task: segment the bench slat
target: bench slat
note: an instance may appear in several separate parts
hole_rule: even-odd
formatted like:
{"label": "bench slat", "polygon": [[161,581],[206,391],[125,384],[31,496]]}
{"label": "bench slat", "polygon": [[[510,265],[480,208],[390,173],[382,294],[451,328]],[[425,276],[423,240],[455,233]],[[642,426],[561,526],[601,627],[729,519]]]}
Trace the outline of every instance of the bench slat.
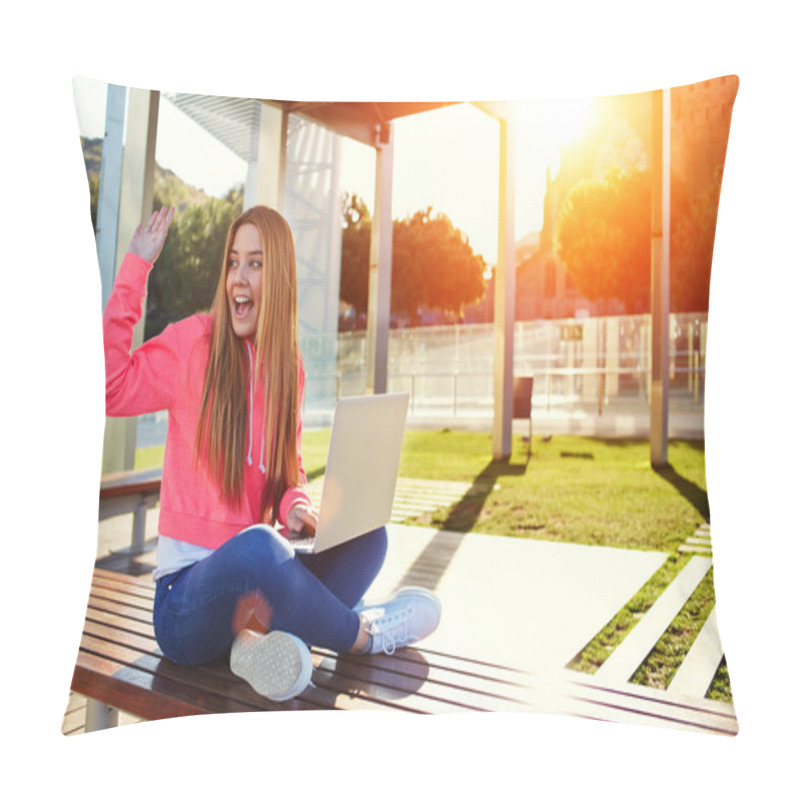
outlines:
{"label": "bench slat", "polygon": [[92,581],[92,588],[102,589],[117,592],[121,595],[148,599],[152,603],[155,593],[155,585],[149,585],[142,583],[133,583],[127,582],[122,584],[110,578],[102,576],[95,576]]}
{"label": "bench slat", "polygon": [[226,658],[208,666],[184,667],[162,658],[153,634],[152,613],[153,582],[96,569],[72,689],[149,720],[191,714],[283,709],[379,709],[421,713],[449,713],[468,710],[501,711],[532,711],[573,715],[597,720],[657,724],[661,726],[735,734],[739,728],[731,706],[717,701],[701,701],[630,684],[611,688],[594,676],[563,671],[557,675],[533,674],[523,670],[432,650],[408,648],[389,656],[356,657],[313,647],[313,683],[297,698],[282,704],[272,703],[230,672]]}
{"label": "bench slat", "polygon": [[129,593],[124,593],[111,589],[93,586],[90,593],[90,603],[93,598],[99,598],[118,602],[126,606],[151,612],[153,604],[153,599]]}
{"label": "bench slat", "polygon": [[153,493],[160,492],[162,477],[162,468],[114,473],[105,475],[101,480],[99,494],[100,500],[140,493]]}
{"label": "bench slat", "polygon": [[[700,709],[664,699],[638,695],[633,691],[614,691],[564,678],[556,680],[538,679],[525,675],[521,681],[510,682],[506,679],[504,667],[493,671],[504,676],[500,681],[488,674],[474,675],[462,669],[453,671],[436,665],[436,655],[423,651],[416,652],[433,657],[426,665],[418,663],[416,685],[419,694],[477,710],[512,711],[539,711],[549,713],[567,713],[579,716],[616,721],[641,721],[645,716],[676,727],[716,730],[720,732],[735,732],[735,718],[727,711]],[[412,665],[395,655],[389,661],[395,660],[394,675],[391,667],[363,666],[369,686],[376,685],[395,689],[407,687],[415,682],[410,673],[415,671]],[[353,658],[350,666],[337,668],[344,674],[359,674]],[[348,656],[339,656],[339,664],[347,660]]]}
{"label": "bench slat", "polygon": [[137,608],[112,600],[90,596],[87,611],[94,609],[114,614],[119,617],[120,625],[124,619],[136,622],[152,622],[152,611],[148,609]]}
{"label": "bench slat", "polygon": [[72,690],[88,697],[99,699],[108,704],[149,720],[164,719],[178,716],[243,711],[249,709],[233,700],[188,688],[184,684],[162,677],[156,678],[152,672],[133,666],[126,666],[91,652],[81,650],[72,681]]}
{"label": "bench slat", "polygon": [[[393,673],[369,666],[367,657],[363,665],[326,656],[317,663],[312,679],[316,686],[355,696],[360,700],[368,699],[401,710],[432,714],[450,713],[456,711],[481,711],[490,710],[480,696],[457,688],[413,679],[399,673]],[[517,710],[510,701],[498,700],[493,710]]]}
{"label": "bench slat", "polygon": [[133,587],[140,590],[144,589],[149,590],[154,594],[155,584],[150,580],[146,580],[140,577],[129,575],[125,573],[116,572],[98,567],[93,570],[92,582],[103,580],[120,587],[124,586]]}

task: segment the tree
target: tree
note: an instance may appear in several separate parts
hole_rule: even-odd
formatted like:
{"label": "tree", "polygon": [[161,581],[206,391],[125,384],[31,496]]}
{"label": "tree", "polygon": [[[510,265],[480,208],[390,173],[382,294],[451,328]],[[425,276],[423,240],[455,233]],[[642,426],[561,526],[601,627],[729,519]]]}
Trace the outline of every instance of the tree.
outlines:
{"label": "tree", "polygon": [[672,221],[670,243],[670,310],[682,312],[707,312],[709,307],[710,276],[721,185],[722,169],[720,165],[714,178],[700,193],[692,193],[684,181],[677,181],[673,174],[671,185],[671,207]]}
{"label": "tree", "polygon": [[[464,305],[480,300],[485,290],[484,271],[486,266],[482,257],[474,253],[466,236],[443,214],[434,214],[430,208],[393,222],[391,312],[413,322],[418,322],[421,310],[425,308],[460,314]],[[359,315],[367,312],[371,219],[365,205],[357,196],[346,195],[343,204],[342,273],[340,298],[353,306]]]}
{"label": "tree", "polygon": [[148,296],[144,338],[149,338],[161,332],[169,323],[208,309],[211,303],[222,264],[228,229],[235,218],[242,213],[243,195],[241,189],[231,190],[225,199],[209,198],[203,203],[180,207],[169,192],[155,191],[154,208],[159,208],[163,205],[174,205],[178,208],[156,267],[148,279]]}
{"label": "tree", "polygon": [[580,294],[587,299],[616,298],[624,302],[629,313],[641,312],[649,309],[650,273],[650,190],[649,174],[643,171],[624,173],[618,168],[611,168],[602,180],[582,180],[567,194],[557,224],[555,250]]}
{"label": "tree", "polygon": [[435,309],[460,315],[464,306],[480,300],[485,290],[484,272],[486,265],[482,256],[475,254],[466,236],[443,214],[434,214],[430,206],[424,211],[419,211],[401,221],[395,221],[393,229],[392,282],[392,310],[412,321],[417,321],[422,308]]}
{"label": "tree", "polygon": [[342,204],[344,222],[342,237],[340,299],[354,308],[357,314],[366,314],[368,300],[368,281],[371,229],[371,218],[365,203],[356,195],[345,194]]}
{"label": "tree", "polygon": [[[588,299],[617,298],[625,304],[627,313],[649,312],[651,269],[651,190],[650,173],[638,170],[626,173],[613,167],[602,180],[583,180],[568,193],[560,213],[556,233],[556,252],[581,295]],[[699,194],[693,194],[682,179],[672,174],[670,186],[670,310],[675,311],[707,311],[710,273],[720,185],[719,178]]]}

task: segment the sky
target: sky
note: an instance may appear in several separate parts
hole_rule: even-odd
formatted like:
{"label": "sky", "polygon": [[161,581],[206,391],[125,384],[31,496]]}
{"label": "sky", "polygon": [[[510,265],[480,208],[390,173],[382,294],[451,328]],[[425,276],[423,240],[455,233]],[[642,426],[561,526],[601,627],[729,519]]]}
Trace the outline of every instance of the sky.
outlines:
{"label": "sky", "polygon": [[[468,237],[473,249],[489,263],[496,262],[499,143],[499,126],[493,118],[469,102],[396,120],[393,189],[393,218],[401,218],[430,206],[448,216]],[[587,112],[587,101],[578,99],[517,102],[515,233],[517,239],[541,228],[546,171],[549,166],[554,175],[558,168],[560,147],[580,132],[580,122]],[[234,184],[243,182],[247,164],[167,101],[160,103],[156,159],[161,166],[173,170],[182,180],[215,196],[223,196]],[[374,207],[374,149],[342,136],[341,163],[341,190],[360,195],[371,211]],[[77,126],[81,135],[96,138],[103,136],[107,84],[78,75],[74,82]]]}

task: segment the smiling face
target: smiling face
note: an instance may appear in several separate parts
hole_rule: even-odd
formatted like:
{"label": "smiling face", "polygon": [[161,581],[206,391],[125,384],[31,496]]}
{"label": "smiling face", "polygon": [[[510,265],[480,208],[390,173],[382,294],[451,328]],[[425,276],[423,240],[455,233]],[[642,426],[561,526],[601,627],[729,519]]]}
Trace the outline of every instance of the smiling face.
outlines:
{"label": "smiling face", "polygon": [[255,225],[248,223],[240,226],[236,232],[228,257],[226,279],[226,291],[233,330],[238,337],[253,340],[257,330],[262,300],[262,284],[264,259],[263,246],[259,232]]}

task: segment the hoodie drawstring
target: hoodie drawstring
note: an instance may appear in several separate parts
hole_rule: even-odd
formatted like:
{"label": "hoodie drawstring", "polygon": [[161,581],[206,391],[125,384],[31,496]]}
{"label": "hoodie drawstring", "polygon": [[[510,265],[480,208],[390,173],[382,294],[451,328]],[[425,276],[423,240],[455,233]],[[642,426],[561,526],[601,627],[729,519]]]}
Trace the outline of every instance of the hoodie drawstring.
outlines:
{"label": "hoodie drawstring", "polygon": [[[252,350],[252,346],[248,341],[247,347],[250,369],[250,380],[249,391],[250,395],[249,412],[250,416],[249,425],[249,445],[247,459],[248,466],[252,466],[253,427],[254,381],[253,361]],[[264,462],[264,455],[265,445],[264,438],[266,432],[262,430],[259,469],[263,475],[267,472]]]}

